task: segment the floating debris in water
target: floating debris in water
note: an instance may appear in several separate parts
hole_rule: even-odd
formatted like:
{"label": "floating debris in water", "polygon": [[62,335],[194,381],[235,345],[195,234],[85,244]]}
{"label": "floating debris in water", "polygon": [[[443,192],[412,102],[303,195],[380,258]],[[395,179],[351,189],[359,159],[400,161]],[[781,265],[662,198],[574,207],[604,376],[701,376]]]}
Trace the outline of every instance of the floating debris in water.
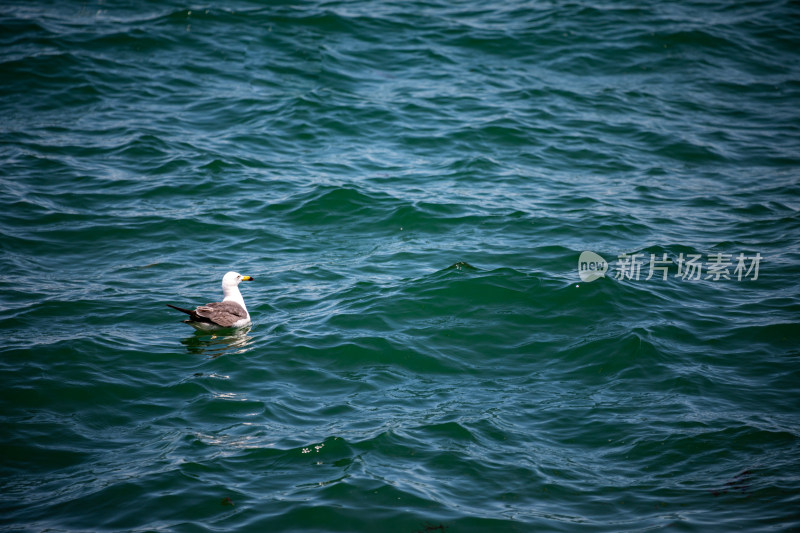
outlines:
{"label": "floating debris in water", "polygon": [[[320,444],[314,446],[315,450],[318,454],[320,449],[324,447],[324,443],[320,443]],[[300,451],[304,454],[309,453],[311,451],[309,447],[305,447]]]}
{"label": "floating debris in water", "polygon": [[464,261],[459,261],[448,267],[447,270],[477,270],[477,268]]}
{"label": "floating debris in water", "polygon": [[426,523],[425,522],[423,530],[418,530],[414,533],[427,533],[435,531],[445,531],[449,527],[442,524],[434,525],[436,526]]}
{"label": "floating debris in water", "polygon": [[724,484],[725,489],[711,491],[714,496],[717,496],[728,493],[732,491],[742,494],[749,494],[750,481],[753,474],[753,470],[745,470],[735,476],[729,481]]}

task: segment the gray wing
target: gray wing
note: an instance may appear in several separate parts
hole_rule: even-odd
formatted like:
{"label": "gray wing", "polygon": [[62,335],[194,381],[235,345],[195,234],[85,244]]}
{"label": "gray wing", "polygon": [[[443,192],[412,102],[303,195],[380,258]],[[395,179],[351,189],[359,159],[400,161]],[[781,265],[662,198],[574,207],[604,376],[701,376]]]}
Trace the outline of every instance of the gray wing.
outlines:
{"label": "gray wing", "polygon": [[211,322],[223,327],[232,327],[237,321],[247,317],[247,313],[238,303],[230,302],[220,302],[210,303],[196,308],[194,314],[203,322]]}

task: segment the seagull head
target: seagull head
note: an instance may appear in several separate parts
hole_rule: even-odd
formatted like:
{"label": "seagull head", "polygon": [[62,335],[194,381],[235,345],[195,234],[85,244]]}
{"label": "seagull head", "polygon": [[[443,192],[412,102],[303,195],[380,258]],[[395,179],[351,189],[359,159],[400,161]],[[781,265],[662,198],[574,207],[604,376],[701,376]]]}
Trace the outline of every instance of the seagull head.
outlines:
{"label": "seagull head", "polygon": [[248,276],[242,275],[237,272],[231,271],[226,273],[222,280],[222,286],[224,293],[227,289],[237,287],[241,281],[251,281],[255,278]]}

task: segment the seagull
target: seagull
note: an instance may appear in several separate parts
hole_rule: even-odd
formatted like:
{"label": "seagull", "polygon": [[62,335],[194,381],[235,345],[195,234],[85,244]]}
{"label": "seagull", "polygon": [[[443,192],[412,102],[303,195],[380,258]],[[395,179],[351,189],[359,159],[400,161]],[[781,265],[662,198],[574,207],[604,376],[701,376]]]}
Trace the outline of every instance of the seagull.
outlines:
{"label": "seagull", "polygon": [[222,288],[224,297],[222,301],[202,305],[193,310],[185,309],[169,304],[167,306],[190,315],[189,319],[182,321],[199,330],[212,330],[222,328],[237,328],[249,325],[251,320],[238,286],[241,281],[251,281],[255,278],[249,276],[245,276],[232,271],[225,274],[222,280]]}

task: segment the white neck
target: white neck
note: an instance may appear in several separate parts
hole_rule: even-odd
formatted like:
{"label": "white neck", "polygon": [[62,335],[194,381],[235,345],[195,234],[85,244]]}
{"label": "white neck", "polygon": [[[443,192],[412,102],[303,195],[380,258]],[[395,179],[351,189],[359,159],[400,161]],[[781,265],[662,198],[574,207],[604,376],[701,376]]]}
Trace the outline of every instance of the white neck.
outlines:
{"label": "white neck", "polygon": [[227,301],[231,301],[236,303],[242,306],[249,317],[249,315],[242,296],[237,286],[233,286],[231,287],[223,287],[223,293],[224,295],[223,302]]}

